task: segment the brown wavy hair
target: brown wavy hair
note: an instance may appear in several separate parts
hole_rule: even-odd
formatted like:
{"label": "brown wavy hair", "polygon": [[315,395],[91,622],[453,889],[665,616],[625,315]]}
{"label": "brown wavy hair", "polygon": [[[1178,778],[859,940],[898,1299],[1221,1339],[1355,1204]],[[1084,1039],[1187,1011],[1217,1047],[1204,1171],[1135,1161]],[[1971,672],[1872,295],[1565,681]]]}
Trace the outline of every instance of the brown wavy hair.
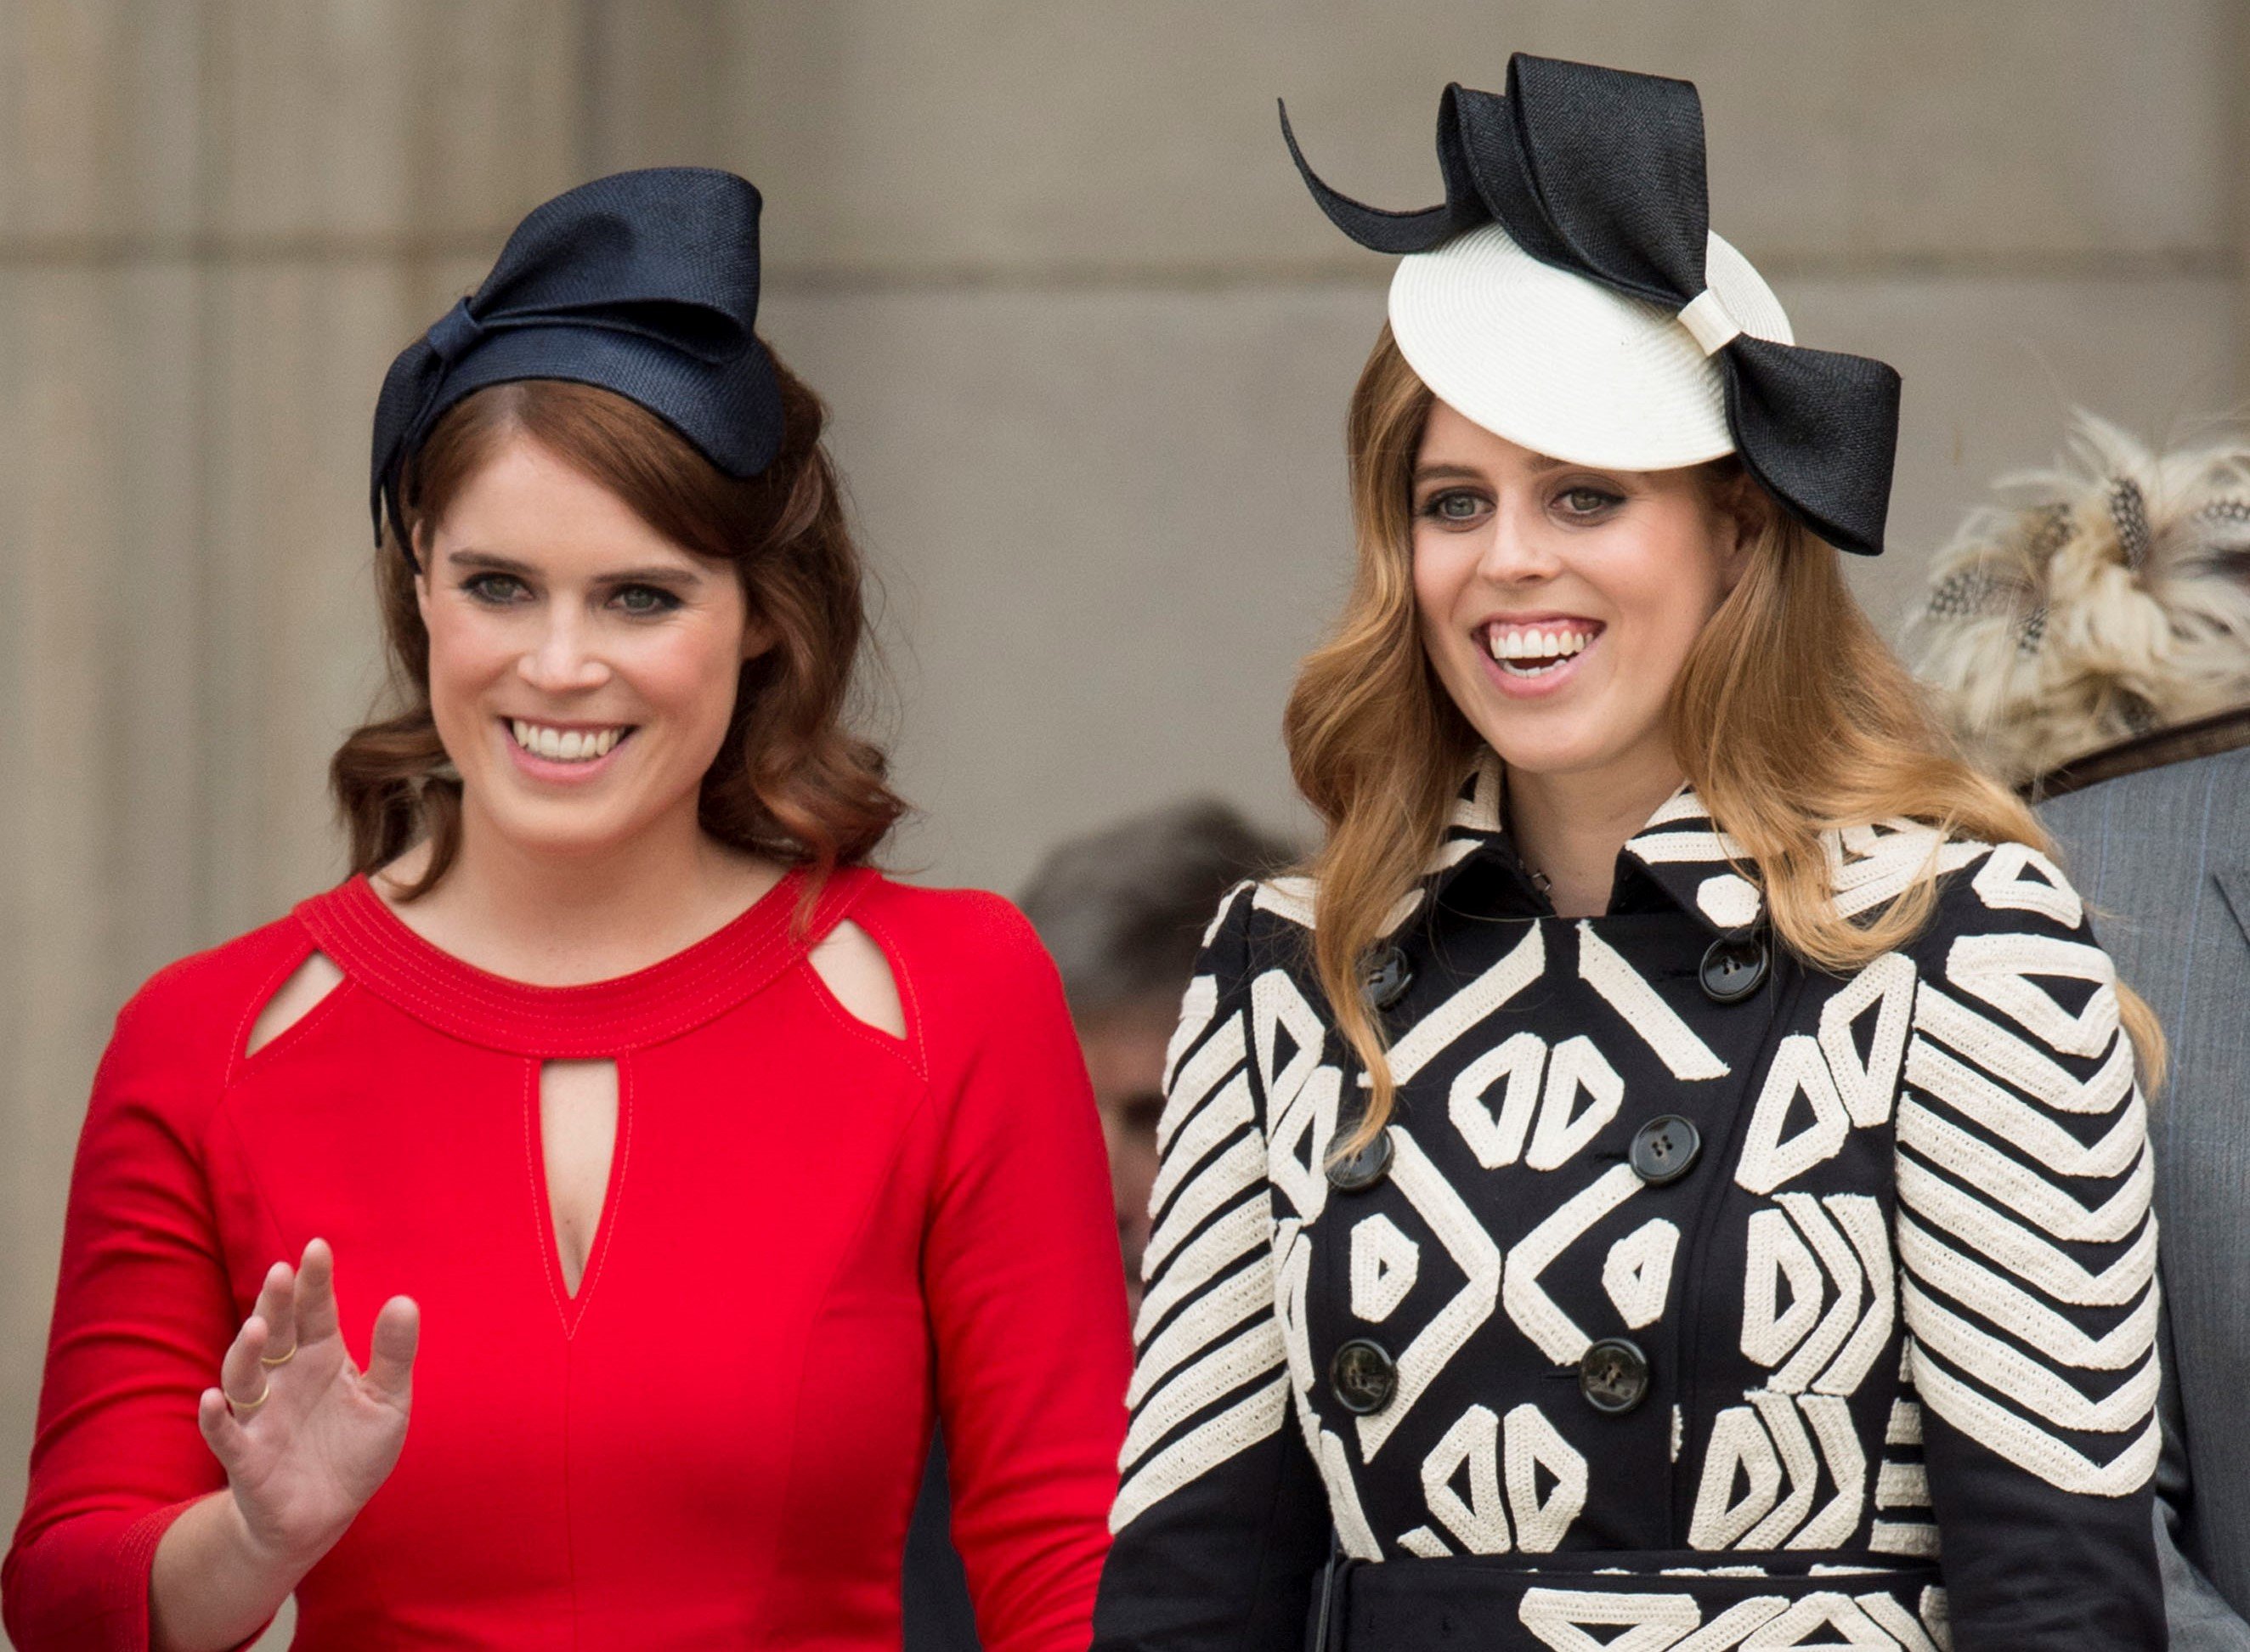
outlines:
{"label": "brown wavy hair", "polygon": [[[401,506],[409,543],[426,548],[433,526],[506,438],[525,435],[618,496],[655,530],[690,552],[733,563],[751,613],[771,629],[775,645],[743,664],[726,738],[701,785],[701,826],[719,842],[812,868],[807,896],[832,869],[867,859],[907,808],[887,785],[885,751],[846,726],[866,629],[863,564],[846,523],[838,475],[821,439],[826,410],[815,394],[776,360],[785,432],[777,457],[762,474],[743,480],[726,476],[659,418],[627,398],[597,387],[555,380],[511,382],[477,391],[447,411],[410,460],[402,479]],[[461,847],[461,785],[438,737],[429,698],[429,639],[416,601],[415,562],[388,526],[376,566],[393,708],[347,736],[330,763],[331,789],[349,835],[351,870],[370,874],[425,839],[431,847],[425,869],[402,895],[410,901],[437,887]]]}
{"label": "brown wavy hair", "polygon": [[[1909,941],[1929,923],[1936,895],[1936,867],[1874,915],[1850,919],[1836,909],[1821,834],[1833,827],[1905,817],[1954,837],[2023,843],[2052,854],[2052,842],[2022,800],[1963,761],[1926,707],[1922,694],[1850,595],[1837,552],[1751,487],[1736,460],[1701,467],[1714,494],[1736,494],[1759,523],[1743,577],[1695,641],[1671,694],[1668,713],[1675,756],[1713,819],[1741,845],[1781,944],[1813,967],[1843,973]],[[1411,475],[1433,393],[1414,375],[1384,328],[1350,401],[1346,435],[1358,560],[1343,613],[1329,639],[1304,660],[1284,717],[1294,782],[1328,827],[1309,867],[1318,889],[1313,966],[1339,1028],[1370,1075],[1370,1104],[1337,1153],[1355,1152],[1384,1130],[1396,1100],[1380,1026],[1365,1004],[1359,983],[1389,912],[1420,877],[1439,841],[1480,739],[1439,682],[1421,644],[1412,582]],[[2164,1041],[2152,1011],[2121,985],[2120,1006],[2150,1089],[2161,1080]]]}

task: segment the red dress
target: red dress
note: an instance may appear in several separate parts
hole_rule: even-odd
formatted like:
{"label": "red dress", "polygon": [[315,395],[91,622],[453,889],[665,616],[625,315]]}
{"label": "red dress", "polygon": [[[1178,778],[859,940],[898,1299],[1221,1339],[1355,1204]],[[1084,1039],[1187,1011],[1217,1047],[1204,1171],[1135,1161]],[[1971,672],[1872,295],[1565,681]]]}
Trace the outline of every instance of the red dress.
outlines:
{"label": "red dress", "polygon": [[[362,1363],[374,1310],[394,1292],[418,1298],[424,1324],[405,1450],[393,1475],[298,1590],[300,1648],[898,1647],[901,1550],[934,1417],[943,1420],[956,1490],[953,1521],[989,1649],[1082,1649],[1104,1551],[1128,1361],[1122,1278],[1098,1120],[1055,974],[1024,920],[997,896],[914,888],[845,870],[822,894],[809,937],[791,933],[797,874],[719,933],[638,974],[576,988],[532,988],[478,971],[416,937],[357,879],[301,905],[292,916],[162,971],[124,1010],[99,1074],[74,1173],[28,1501],[3,1576],[7,1628],[22,1650],[146,1647],[150,1561],[169,1520],[224,1481],[194,1414],[270,1264],[322,1235],[334,1243],[346,1343]],[[618,1130],[602,1220],[575,1298],[562,1286],[540,1158],[540,1060],[613,1057],[619,1065]],[[848,914],[890,957],[909,1030],[894,1040],[844,1011],[807,963],[807,944]],[[272,1043],[242,1054],[257,1011],[315,949],[342,969],[345,982]]]}

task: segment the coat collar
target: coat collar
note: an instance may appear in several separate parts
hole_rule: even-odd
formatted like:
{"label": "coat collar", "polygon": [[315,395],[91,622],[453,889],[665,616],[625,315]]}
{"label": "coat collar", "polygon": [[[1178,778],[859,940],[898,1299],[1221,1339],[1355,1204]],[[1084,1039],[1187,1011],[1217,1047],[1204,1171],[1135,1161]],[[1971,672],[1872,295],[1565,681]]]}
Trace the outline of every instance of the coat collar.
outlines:
{"label": "coat collar", "polygon": [[[1715,935],[1737,935],[1761,923],[1765,913],[1763,895],[1739,845],[1717,828],[1689,785],[1682,785],[1623,847],[1618,864],[1618,888],[1642,882],[1660,898],[1691,916]],[[1486,747],[1466,779],[1425,877],[1425,905],[1435,902],[1474,866],[1496,872],[1511,899],[1523,902],[1526,916],[1548,916],[1552,910],[1508,834],[1504,822],[1504,771],[1497,756]]]}

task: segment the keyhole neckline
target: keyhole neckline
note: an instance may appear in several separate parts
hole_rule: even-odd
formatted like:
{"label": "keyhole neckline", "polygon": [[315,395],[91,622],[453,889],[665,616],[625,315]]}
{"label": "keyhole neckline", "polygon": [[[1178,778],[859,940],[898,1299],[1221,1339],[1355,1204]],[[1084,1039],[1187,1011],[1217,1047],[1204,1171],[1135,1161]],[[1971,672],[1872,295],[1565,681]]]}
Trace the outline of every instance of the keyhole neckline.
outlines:
{"label": "keyhole neckline", "polygon": [[806,955],[874,886],[880,875],[866,867],[840,867],[823,881],[809,922],[801,930],[795,921],[809,874],[797,867],[732,921],[699,942],[638,971],[603,981],[562,987],[531,985],[487,972],[435,946],[400,921],[362,875],[300,903],[294,912],[316,946],[353,979],[426,1026],[483,1047],[546,1060],[608,1059],[675,1038],[734,1008]]}

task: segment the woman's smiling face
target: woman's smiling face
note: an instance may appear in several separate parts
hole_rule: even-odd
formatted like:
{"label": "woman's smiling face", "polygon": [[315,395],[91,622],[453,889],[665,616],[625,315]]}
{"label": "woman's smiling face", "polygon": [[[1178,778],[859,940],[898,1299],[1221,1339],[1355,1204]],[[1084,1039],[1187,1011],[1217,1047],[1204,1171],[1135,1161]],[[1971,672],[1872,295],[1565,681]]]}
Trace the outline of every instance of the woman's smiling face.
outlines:
{"label": "woman's smiling face", "polygon": [[733,566],[689,552],[660,535],[616,495],[528,437],[510,435],[461,488],[420,546],[419,603],[429,637],[429,691],[438,734],[463,782],[467,814],[520,852],[572,856],[615,851],[661,820],[693,819],[703,778],[717,755],[731,718],[742,662],[761,646]]}
{"label": "woman's smiling face", "polygon": [[1447,693],[1473,727],[1514,771],[1561,775],[1674,764],[1666,716],[1669,694],[1697,637],[1736,581],[1746,544],[1739,519],[1722,508],[1705,476],[1691,469],[1639,473],[1562,463],[1486,431],[1439,401],[1425,422],[1412,480],[1414,584],[1425,649]]}

